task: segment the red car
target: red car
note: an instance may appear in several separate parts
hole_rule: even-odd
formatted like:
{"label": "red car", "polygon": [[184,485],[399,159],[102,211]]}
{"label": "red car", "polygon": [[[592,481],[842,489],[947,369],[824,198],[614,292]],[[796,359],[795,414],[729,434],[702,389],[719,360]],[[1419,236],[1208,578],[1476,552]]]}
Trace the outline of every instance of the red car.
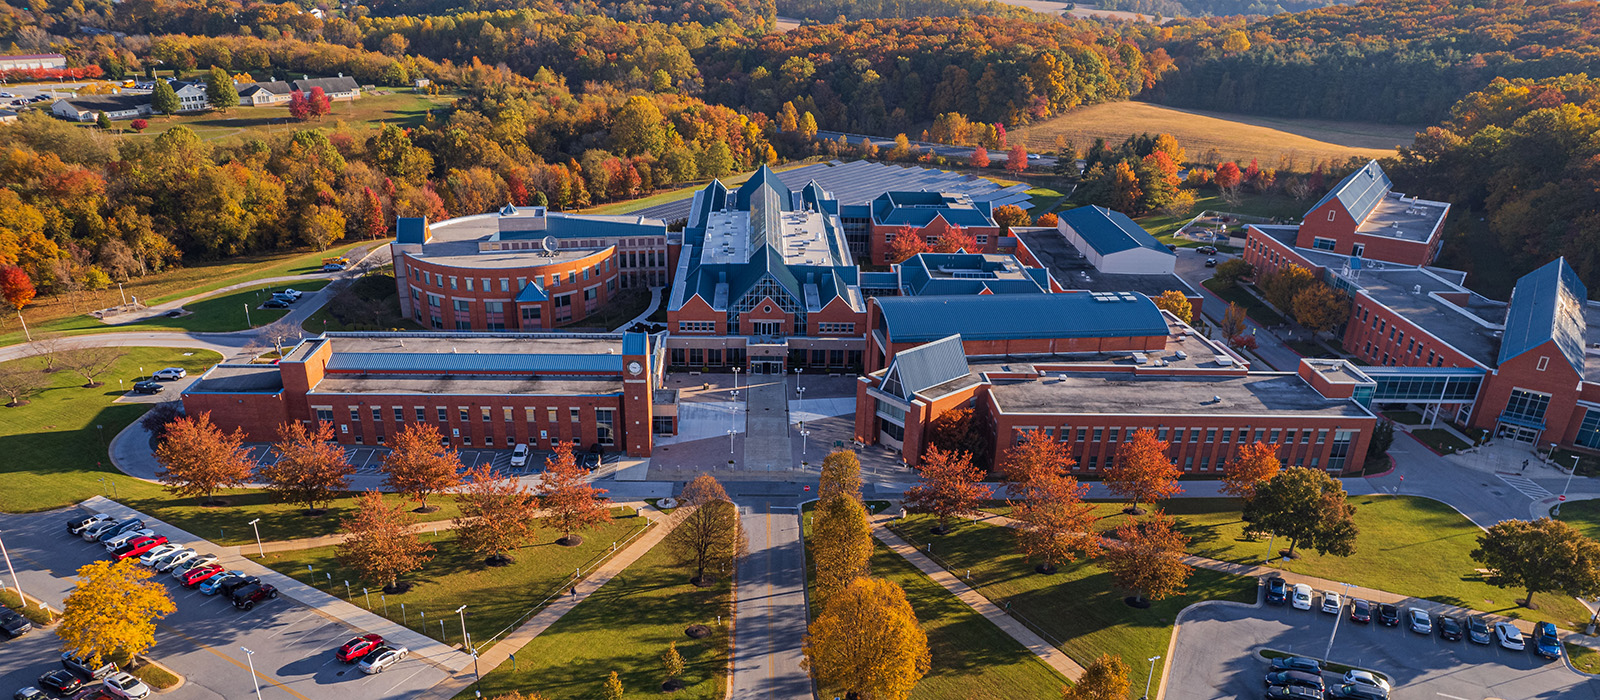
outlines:
{"label": "red car", "polygon": [[336,658],[347,663],[355,663],[385,642],[381,635],[375,633],[353,638],[336,651]]}
{"label": "red car", "polygon": [[223,566],[219,564],[210,564],[187,571],[181,579],[183,586],[192,588],[212,577],[221,573],[225,570]]}
{"label": "red car", "polygon": [[167,543],[168,539],[164,536],[157,535],[153,537],[141,537],[129,543],[134,546],[116,555],[118,560],[141,556],[150,550],[156,547]]}

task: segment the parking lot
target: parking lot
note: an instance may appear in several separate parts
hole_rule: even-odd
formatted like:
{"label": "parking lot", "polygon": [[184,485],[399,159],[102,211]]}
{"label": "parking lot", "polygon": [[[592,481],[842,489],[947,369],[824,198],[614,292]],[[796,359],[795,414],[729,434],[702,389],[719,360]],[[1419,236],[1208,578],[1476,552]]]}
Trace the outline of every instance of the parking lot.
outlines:
{"label": "parking lot", "polygon": [[[245,699],[256,694],[249,667],[252,661],[263,699],[342,700],[412,697],[443,679],[447,672],[414,656],[380,674],[369,676],[333,658],[333,650],[356,632],[315,610],[283,597],[262,603],[249,612],[235,610],[223,596],[207,596],[177,584],[169,574],[156,578],[169,588],[178,610],[158,623],[157,644],[146,653],[185,677],[185,685],[160,697],[182,700],[210,698]],[[104,555],[103,546],[70,536],[63,527],[69,513],[84,512],[74,509],[31,515],[0,515],[0,526],[23,589],[59,609],[78,567]],[[45,671],[59,669],[59,640],[52,632],[36,630],[21,638],[0,643],[0,697],[8,697],[18,688],[31,684]],[[241,647],[255,652],[248,660]]]}
{"label": "parking lot", "polygon": [[[1518,652],[1464,641],[1445,641],[1436,634],[1424,636],[1400,627],[1350,623],[1346,606],[1329,657],[1334,661],[1380,672],[1392,679],[1392,700],[1554,700],[1592,700],[1600,697],[1600,684],[1570,670],[1562,661],[1548,661],[1529,651]],[[1260,697],[1269,663],[1254,653],[1262,647],[1319,658],[1326,652],[1336,616],[1318,611],[1296,610],[1287,605],[1252,607],[1214,604],[1189,611],[1181,621],[1163,696],[1167,700],[1204,700]]]}

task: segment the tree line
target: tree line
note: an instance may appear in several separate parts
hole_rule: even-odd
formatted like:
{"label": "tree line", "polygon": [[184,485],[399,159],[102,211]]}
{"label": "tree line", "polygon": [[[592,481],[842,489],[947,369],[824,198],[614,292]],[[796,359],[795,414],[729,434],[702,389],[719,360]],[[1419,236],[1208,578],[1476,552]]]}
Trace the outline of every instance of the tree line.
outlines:
{"label": "tree line", "polygon": [[1046,16],[1021,7],[991,0],[783,0],[775,5],[779,16],[823,23],[837,23],[850,20],[884,18],[904,19],[926,17],[994,16],[1045,21]]}

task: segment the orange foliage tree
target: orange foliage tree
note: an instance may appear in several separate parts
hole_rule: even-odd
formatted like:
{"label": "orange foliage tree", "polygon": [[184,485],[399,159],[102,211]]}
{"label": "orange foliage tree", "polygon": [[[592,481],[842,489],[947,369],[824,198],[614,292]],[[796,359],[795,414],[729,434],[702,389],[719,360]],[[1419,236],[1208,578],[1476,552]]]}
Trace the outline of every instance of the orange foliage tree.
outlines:
{"label": "orange foliage tree", "polygon": [[461,463],[457,451],[441,445],[442,438],[437,428],[431,424],[411,423],[405,425],[393,439],[390,453],[384,457],[381,468],[386,475],[385,487],[419,503],[419,512],[431,512],[437,510],[438,506],[428,507],[427,500],[430,495],[443,492],[460,484]]}
{"label": "orange foliage tree", "polygon": [[537,527],[538,498],[515,477],[499,475],[486,463],[469,470],[459,495],[460,513],[454,520],[458,544],[464,548],[486,557],[486,563],[492,566],[503,566],[512,562],[510,552],[534,538]]}
{"label": "orange foliage tree", "polygon": [[973,465],[970,453],[945,451],[933,445],[924,454],[920,467],[920,484],[905,491],[904,502],[908,511],[933,514],[938,520],[937,534],[948,532],[950,522],[953,518],[978,514],[978,503],[990,495],[989,489],[982,484],[983,471]]}
{"label": "orange foliage tree", "polygon": [[1077,462],[1067,454],[1065,446],[1039,430],[1031,430],[1020,436],[1018,444],[1005,452],[1001,460],[1000,468],[1007,485],[1008,494],[1015,500],[1026,500],[1035,496],[1035,492],[1048,476],[1063,475]]}
{"label": "orange foliage tree", "polygon": [[309,428],[301,421],[291,421],[278,426],[279,441],[273,445],[280,458],[271,464],[261,466],[260,473],[268,488],[279,500],[304,505],[309,514],[317,512],[319,504],[328,504],[349,487],[348,478],[357,471],[346,459],[344,448],[335,442],[332,424],[326,421],[318,421],[315,428]]}
{"label": "orange foliage tree", "polygon": [[1079,558],[1096,556],[1100,549],[1100,538],[1093,526],[1097,519],[1092,505],[1084,503],[1082,499],[1088,488],[1073,477],[1057,473],[1046,473],[1034,479],[1030,499],[1012,503],[1013,517],[1020,523],[1016,530],[1019,548],[1030,562],[1037,560],[1036,571],[1046,574],[1055,573],[1058,563],[1074,561]]}
{"label": "orange foliage tree", "polygon": [[1277,456],[1278,445],[1257,441],[1240,447],[1234,458],[1225,467],[1224,483],[1221,489],[1223,493],[1247,499],[1254,495],[1256,485],[1271,479],[1281,470],[1281,464]]}
{"label": "orange foliage tree", "polygon": [[1104,480],[1111,493],[1130,499],[1129,513],[1140,514],[1139,504],[1163,500],[1183,491],[1176,481],[1182,473],[1167,456],[1168,443],[1157,438],[1153,429],[1139,429],[1132,438],[1119,444],[1114,464],[1104,471]]}
{"label": "orange foliage tree", "polygon": [[1158,510],[1147,518],[1126,522],[1117,529],[1115,534],[1119,542],[1109,546],[1099,565],[1109,571],[1120,588],[1134,593],[1138,601],[1159,600],[1181,593],[1193,569],[1181,560],[1190,540],[1175,529],[1173,521]]}
{"label": "orange foliage tree", "polygon": [[961,251],[973,252],[977,250],[976,236],[959,226],[951,225],[936,241],[933,247],[933,252],[946,253],[953,253]]}
{"label": "orange foliage tree", "polygon": [[219,488],[242,486],[252,477],[254,461],[243,446],[244,434],[240,429],[226,435],[209,418],[209,412],[202,412],[195,416],[179,418],[169,425],[154,455],[162,468],[155,474],[169,492],[179,496],[199,496],[205,505]]}
{"label": "orange foliage tree", "polygon": [[557,440],[555,451],[546,461],[546,470],[542,477],[537,493],[548,514],[546,519],[550,526],[564,534],[557,542],[564,546],[576,546],[582,543],[582,537],[576,534],[580,530],[588,529],[611,520],[609,500],[601,497],[607,490],[592,487],[587,480],[587,471],[578,466],[572,452],[571,443]]}
{"label": "orange foliage tree", "polygon": [[897,229],[888,249],[888,260],[892,263],[899,263],[915,255],[928,252],[932,250],[922,235],[915,229],[909,226],[903,226]]}

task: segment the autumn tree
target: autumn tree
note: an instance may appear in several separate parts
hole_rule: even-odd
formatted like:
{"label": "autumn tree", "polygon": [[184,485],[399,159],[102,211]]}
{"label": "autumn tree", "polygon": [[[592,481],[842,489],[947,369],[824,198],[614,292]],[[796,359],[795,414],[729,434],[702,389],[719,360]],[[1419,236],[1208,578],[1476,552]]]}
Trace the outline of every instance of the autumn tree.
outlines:
{"label": "autumn tree", "polygon": [[[612,144],[620,155],[662,155],[667,143],[667,122],[652,100],[643,96],[637,95],[629,98],[615,116],[611,132]],[[792,117],[790,127],[784,131],[793,131],[798,128]],[[794,108],[792,103],[785,103],[792,114]]]}
{"label": "autumn tree", "polygon": [[6,407],[18,407],[28,405],[33,398],[50,386],[52,380],[35,362],[24,360],[0,361],[0,395],[7,397]]}
{"label": "autumn tree", "polygon": [[972,252],[978,251],[975,235],[960,226],[951,225],[937,238],[932,251],[941,253]]}
{"label": "autumn tree", "polygon": [[816,575],[815,589],[817,598],[825,603],[835,594],[843,590],[854,580],[869,575],[872,546],[867,514],[865,508],[857,499],[844,494],[835,494],[819,503],[812,515],[811,549]]}
{"label": "autumn tree", "polygon": [[696,569],[690,583],[701,586],[709,585],[716,577],[707,571],[728,571],[746,550],[747,544],[745,534],[737,508],[714,477],[703,474],[688,484],[680,495],[682,507],[690,509],[687,515],[666,535],[665,544],[677,558]]}
{"label": "autumn tree", "polygon": [[974,463],[987,463],[991,451],[989,434],[980,423],[974,420],[973,408],[963,406],[942,412],[930,423],[924,433],[927,446],[935,446],[948,452],[967,452]]}
{"label": "autumn tree", "polygon": [[681,689],[682,685],[681,677],[685,666],[683,658],[676,648],[676,641],[670,642],[668,647],[661,657],[663,669],[667,678],[664,688],[669,688],[673,690]]}
{"label": "autumn tree", "polygon": [[1020,173],[1026,171],[1028,166],[1028,153],[1025,145],[1019,142],[1011,145],[1007,155],[1007,161],[1005,165],[1005,170],[1015,173]]}
{"label": "autumn tree", "polygon": [[168,427],[165,435],[155,451],[155,457],[161,466],[156,475],[170,493],[179,496],[199,496],[203,505],[215,504],[210,499],[219,488],[243,486],[252,476],[254,461],[243,444],[245,435],[241,429],[227,435],[209,420],[209,412],[202,412],[194,416],[186,416],[173,421]]}
{"label": "autumn tree", "polygon": [[931,252],[932,248],[926,241],[924,237],[910,227],[899,227],[890,243],[887,253],[887,260],[893,264],[899,263],[915,255]]}
{"label": "autumn tree", "polygon": [[1526,591],[1526,598],[1518,603],[1530,609],[1538,609],[1533,600],[1535,593],[1555,591],[1582,599],[1594,598],[1600,591],[1600,544],[1563,521],[1545,517],[1531,522],[1522,520],[1505,520],[1491,527],[1478,538],[1478,545],[1471,553],[1472,558],[1490,571],[1486,583],[1503,588],[1519,588]]}
{"label": "autumn tree", "polygon": [[454,520],[457,543],[468,550],[486,557],[486,563],[492,566],[504,566],[514,561],[510,553],[534,538],[538,529],[538,498],[515,477],[497,474],[487,462],[467,471],[464,482],[457,495],[460,513]]}
{"label": "autumn tree", "polygon": [[802,666],[810,671],[824,694],[875,700],[906,700],[917,683],[931,669],[931,659],[926,636],[902,590],[897,584],[883,579],[861,578],[853,582],[836,596],[811,624],[804,641]]}
{"label": "autumn tree", "polygon": [[986,147],[979,145],[974,148],[968,162],[972,167],[979,168],[988,168],[991,162]]}
{"label": "autumn tree", "polygon": [[427,502],[429,496],[446,491],[460,484],[461,464],[457,451],[442,445],[442,436],[434,425],[426,423],[407,423],[392,439],[389,452],[382,460],[381,469],[386,476],[384,487],[419,503],[418,512],[432,512],[438,510],[437,506],[430,507]]}
{"label": "autumn tree", "polygon": [[321,514],[318,506],[328,504],[349,487],[348,478],[357,471],[346,459],[344,448],[336,442],[332,423],[319,420],[314,429],[299,421],[290,421],[278,426],[279,439],[273,447],[279,457],[275,462],[260,466],[260,477],[278,500],[304,505],[308,514]]}
{"label": "autumn tree", "polygon": [[366,491],[358,498],[356,511],[342,522],[342,527],[347,536],[336,548],[336,554],[341,563],[353,570],[366,581],[383,582],[385,592],[392,594],[408,589],[398,584],[400,576],[420,569],[432,559],[433,545],[420,541],[413,529],[414,519],[401,504],[388,505],[378,491]]}
{"label": "autumn tree", "polygon": [[113,346],[86,344],[78,344],[58,351],[56,362],[63,368],[77,374],[85,380],[84,388],[96,388],[104,385],[96,378],[108,371],[127,354],[126,350]]}
{"label": "autumn tree", "polygon": [[1019,523],[1015,530],[1019,548],[1029,562],[1037,562],[1035,569],[1038,573],[1051,574],[1057,571],[1058,564],[1095,556],[1100,550],[1100,539],[1093,526],[1096,519],[1093,506],[1082,501],[1089,487],[1078,482],[1074,477],[1059,473],[1046,473],[1035,478],[1030,489],[1031,497],[1023,501],[1011,502],[1012,516]]}
{"label": "autumn tree", "polygon": [[611,671],[602,688],[602,696],[604,700],[623,700],[626,695],[626,691],[620,680],[618,673],[615,671]]}
{"label": "autumn tree", "polygon": [[1350,305],[1348,297],[1343,293],[1324,283],[1319,282],[1309,285],[1294,295],[1291,304],[1291,310],[1296,322],[1315,333],[1324,333],[1332,330],[1349,319]]}
{"label": "autumn tree", "polygon": [[1192,322],[1193,308],[1189,300],[1181,291],[1173,290],[1167,290],[1152,300],[1158,308],[1170,312],[1181,321],[1187,324]]}
{"label": "autumn tree", "polygon": [[1099,565],[1109,571],[1119,587],[1135,594],[1137,603],[1146,604],[1150,600],[1160,600],[1181,593],[1193,569],[1182,560],[1190,539],[1176,530],[1174,521],[1158,510],[1143,519],[1130,520],[1122,524],[1115,532],[1117,543],[1108,545]]}
{"label": "autumn tree", "polygon": [[1223,318],[1219,324],[1219,329],[1226,338],[1235,338],[1244,332],[1248,326],[1248,312],[1243,306],[1230,301],[1228,306],[1225,310]]}
{"label": "autumn tree", "polygon": [[1256,485],[1271,479],[1279,473],[1281,465],[1277,456],[1278,448],[1275,444],[1257,441],[1241,446],[1236,453],[1233,459],[1226,464],[1221,493],[1248,499],[1254,494]]}
{"label": "autumn tree", "polygon": [[572,443],[556,440],[553,455],[546,458],[546,468],[536,492],[547,513],[546,522],[553,529],[564,534],[556,541],[563,546],[579,546],[584,539],[576,533],[611,521],[610,501],[601,496],[607,491],[589,485],[587,471],[578,465],[572,451]]}
{"label": "autumn tree", "polygon": [[1120,161],[1113,165],[1108,177],[1106,202],[1110,209],[1122,212],[1136,212],[1144,193],[1139,184],[1139,180],[1132,166],[1127,161]]}
{"label": "autumn tree", "polygon": [[1319,283],[1313,272],[1303,267],[1291,264],[1283,267],[1261,279],[1258,285],[1265,299],[1279,310],[1291,313],[1293,301],[1300,292]]}
{"label": "autumn tree", "polygon": [[1129,666],[1121,657],[1103,653],[1086,668],[1084,673],[1072,686],[1063,688],[1061,700],[1125,700],[1130,696],[1131,687]]}
{"label": "autumn tree", "polygon": [[859,459],[854,451],[841,449],[834,451],[824,458],[819,476],[818,499],[825,500],[835,495],[842,494],[847,495],[859,501],[861,497],[862,482]]}
{"label": "autumn tree", "polygon": [[1001,235],[1009,235],[1011,227],[1025,227],[1031,225],[1031,219],[1023,209],[1016,205],[1002,205],[993,209],[992,216],[1001,231]]}
{"label": "autumn tree", "polygon": [[1103,471],[1104,483],[1113,494],[1127,498],[1130,502],[1128,512],[1136,515],[1140,513],[1139,503],[1152,503],[1169,498],[1182,492],[1182,488],[1176,483],[1182,472],[1167,455],[1169,443],[1158,439],[1153,429],[1138,429],[1132,437],[1119,444],[1114,462]]}
{"label": "autumn tree", "polygon": [[1052,212],[1048,212],[1039,215],[1034,222],[1034,226],[1040,227],[1057,228],[1059,223],[1059,219],[1058,215]]}
{"label": "autumn tree", "polygon": [[11,310],[16,312],[20,321],[22,321],[22,309],[32,302],[36,295],[36,289],[28,273],[20,267],[13,265],[0,266],[0,297]]}
{"label": "autumn tree", "polygon": [[1243,182],[1243,175],[1237,163],[1229,161],[1221,164],[1216,169],[1213,182],[1219,189],[1229,189],[1238,187]]}
{"label": "autumn tree", "polygon": [[64,600],[61,619],[54,633],[61,639],[61,649],[88,660],[92,667],[119,656],[134,657],[155,644],[154,634],[158,620],[177,610],[164,584],[149,580],[156,574],[153,570],[139,566],[132,558],[119,561],[97,561],[79,567],[74,587]]}
{"label": "autumn tree", "polygon": [[1014,500],[1024,500],[1034,497],[1034,491],[1046,477],[1066,474],[1077,462],[1068,454],[1065,446],[1040,430],[1030,430],[1020,436],[1016,445],[1006,450],[1001,457],[1000,468],[1010,498]]}
{"label": "autumn tree", "polygon": [[1220,284],[1225,288],[1231,288],[1237,284],[1240,279],[1254,275],[1253,265],[1241,258],[1230,258],[1219,263],[1213,272],[1212,279]]}
{"label": "autumn tree", "polygon": [[1341,483],[1323,470],[1300,467],[1289,467],[1268,480],[1257,484],[1253,495],[1245,502],[1242,515],[1252,531],[1271,532],[1291,540],[1287,557],[1292,558],[1297,547],[1303,545],[1311,547],[1320,553],[1345,557],[1353,555],[1358,532],[1353,519],[1354,507],[1346,502],[1346,494]]}
{"label": "autumn tree", "polygon": [[909,512],[932,514],[939,524],[933,531],[938,534],[945,534],[954,518],[978,515],[978,503],[989,497],[990,491],[982,482],[984,472],[972,464],[970,453],[946,451],[931,445],[923,455],[919,468],[920,483],[904,492],[904,503]]}

